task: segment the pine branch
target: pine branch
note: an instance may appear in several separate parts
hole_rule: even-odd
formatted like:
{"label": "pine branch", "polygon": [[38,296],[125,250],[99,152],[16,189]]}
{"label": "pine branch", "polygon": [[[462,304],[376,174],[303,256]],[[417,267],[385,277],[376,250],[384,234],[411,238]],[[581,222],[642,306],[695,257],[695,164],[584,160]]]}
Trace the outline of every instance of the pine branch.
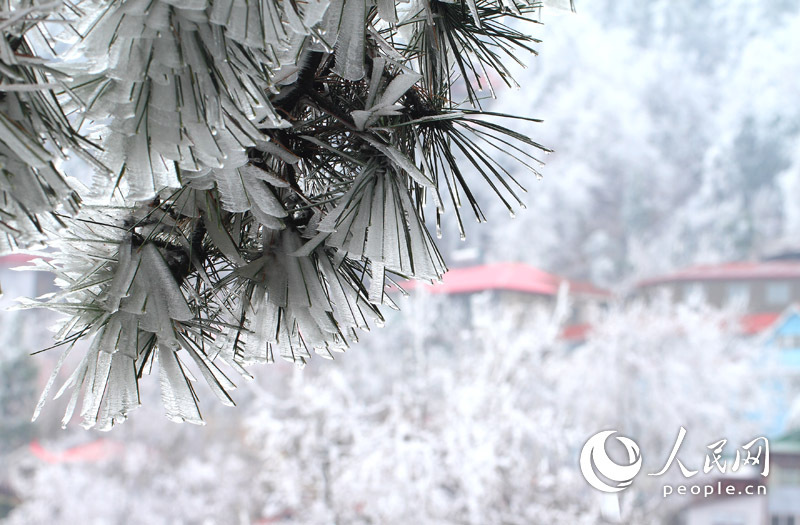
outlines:
{"label": "pine branch", "polygon": [[[56,273],[63,290],[44,300],[25,304],[55,309],[70,317],[56,339],[70,350],[79,340],[89,340],[89,350],[62,390],[73,388],[72,411],[83,391],[83,425],[106,428],[125,420],[138,403],[138,386],[156,364],[168,417],[176,421],[203,422],[192,378],[201,376],[223,403],[232,404],[233,385],[217,364],[248,377],[246,365],[272,362],[276,354],[302,366],[314,352],[328,358],[357,340],[358,332],[383,321],[381,305],[394,306],[383,290],[397,276],[436,281],[447,269],[425,222],[425,211],[432,199],[438,226],[449,207],[463,232],[459,209],[463,195],[479,220],[485,220],[472,181],[488,184],[510,211],[521,205],[519,184],[507,163],[522,162],[538,177],[536,151],[549,150],[501,123],[519,119],[482,110],[479,93],[494,72],[506,85],[514,85],[508,64],[539,41],[517,29],[519,21],[532,22],[537,5],[505,0],[468,0],[456,3],[422,0],[418,12],[397,12],[391,3],[354,0],[323,2],[216,0],[203,9],[160,0],[142,4],[114,0],[89,7],[72,28],[77,37],[69,59],[44,66],[29,64],[25,46],[1,56],[15,57],[28,85],[55,80],[63,94],[6,92],[0,106],[17,100],[13,122],[0,113],[0,121],[31,154],[7,165],[33,186],[2,186],[0,228],[8,237],[47,236],[56,253],[36,267]],[[63,112],[73,112],[86,129],[97,128],[103,163],[89,197],[107,204],[87,206],[76,217],[78,198],[63,182],[50,149],[86,149],[91,143],[72,129]],[[465,86],[469,107],[451,99],[457,84]],[[48,130],[48,149],[34,138]]]}

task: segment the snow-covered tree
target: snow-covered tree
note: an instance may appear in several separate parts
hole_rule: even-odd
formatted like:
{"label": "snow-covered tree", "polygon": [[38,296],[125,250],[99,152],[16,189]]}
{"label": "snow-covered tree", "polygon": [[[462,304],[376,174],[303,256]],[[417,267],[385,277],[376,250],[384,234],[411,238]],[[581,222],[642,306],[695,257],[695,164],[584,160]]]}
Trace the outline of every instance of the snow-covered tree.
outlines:
{"label": "snow-covered tree", "polygon": [[761,394],[762,378],[753,369],[758,351],[737,337],[733,314],[699,305],[637,304],[598,313],[587,340],[574,349],[558,340],[563,314],[488,302],[485,297],[473,298],[471,321],[458,323],[468,332],[463,341],[442,343],[437,330],[418,330],[420,314],[435,326],[453,326],[454,301],[416,295],[390,329],[398,329],[387,345],[382,339],[366,352],[345,360],[344,366],[296,376],[290,385],[263,392],[258,405],[246,422],[247,438],[264,462],[258,477],[267,489],[264,515],[283,515],[292,523],[362,522],[367,523],[599,523],[602,507],[576,467],[582,443],[599,430],[615,429],[638,442],[645,457],[645,469],[621,499],[621,518],[627,523],[661,523],[675,507],[662,499],[659,485],[681,479],[677,470],[655,478],[644,475],[662,468],[682,424],[689,431],[680,456],[688,466],[702,465],[707,445],[724,435],[733,445],[758,427],[751,414],[769,411],[769,403]]}
{"label": "snow-covered tree", "polygon": [[64,75],[57,72],[34,52],[47,38],[47,27],[37,24],[39,20],[47,18],[58,3],[23,1],[6,3],[0,10],[0,110],[0,255],[19,247],[25,247],[42,240],[45,225],[62,224],[55,213],[62,212],[74,213],[80,201],[79,196],[67,182],[57,165],[69,149],[81,153],[84,147],[82,140],[67,119],[55,94],[55,89],[63,87]]}
{"label": "snow-covered tree", "polygon": [[[272,362],[275,354],[302,365],[315,352],[330,358],[381,317],[385,284],[396,276],[434,281],[447,269],[425,223],[426,208],[438,225],[446,211],[461,225],[463,204],[480,222],[485,218],[472,189],[482,181],[492,188],[510,211],[520,204],[520,185],[500,160],[518,160],[536,176],[543,145],[507,127],[509,120],[532,120],[483,110],[480,99],[494,90],[493,83],[514,85],[508,63],[523,63],[537,41],[530,33],[541,5],[527,0],[412,1],[318,0],[300,3],[289,0],[118,0],[12,6],[3,21],[4,99],[3,198],[14,206],[3,208],[4,245],[13,247],[44,239],[56,251],[36,264],[36,269],[55,273],[61,292],[28,305],[48,307],[68,315],[55,338],[70,351],[77,341],[88,340],[84,356],[66,384],[75,391],[64,421],[68,422],[83,390],[82,424],[110,428],[139,404],[138,381],[157,362],[167,416],[176,421],[201,422],[189,362],[227,405],[234,385],[218,364],[246,376],[245,365]],[[67,149],[89,157],[96,166],[90,190],[68,185],[56,166]],[[76,216],[79,197],[85,203]]]}
{"label": "snow-covered tree", "polygon": [[[591,435],[610,427],[638,442],[646,465],[621,498],[621,516],[624,523],[661,523],[673,508],[656,484],[683,480],[676,466],[662,478],[645,475],[662,468],[682,424],[689,431],[678,458],[694,470],[703,464],[707,444],[725,436],[732,447],[753,435],[747,427],[750,415],[769,408],[758,395],[760,380],[751,367],[758,353],[736,338],[730,314],[699,306],[635,305],[600,313],[585,343],[573,348],[560,341],[562,313],[494,303],[481,296],[473,298],[469,320],[456,310],[458,301],[416,294],[387,325],[388,334],[369,334],[360,350],[343,356],[336,367],[315,362],[303,372],[283,364],[269,379],[251,383],[246,419],[219,409],[208,416],[209,426],[199,433],[192,426],[158,432],[159,421],[138,417],[119,431],[124,445],[120,453],[99,462],[32,466],[29,478],[14,477],[14,488],[25,500],[11,517],[11,523],[67,521],[81,515],[88,521],[139,523],[172,523],[177,521],[321,523],[601,523],[599,494],[588,486],[577,467],[581,446]],[[456,320],[464,333],[442,339],[440,326],[454,326]]]}
{"label": "snow-covered tree", "polygon": [[[507,112],[530,104],[548,125],[522,128],[556,150],[547,160],[547,177],[527,199],[527,211],[502,227],[469,230],[470,239],[481,238],[483,259],[519,260],[610,286],[696,264],[760,258],[780,245],[797,247],[798,220],[797,87],[784,73],[798,68],[798,25],[800,5],[782,0],[711,0],[679,5],[668,0],[651,1],[601,0],[578,3],[576,15],[554,17],[552,10],[543,12],[542,54],[517,80],[531,89],[502,91],[491,109]],[[491,222],[504,216],[507,210],[492,203],[484,211]]]}

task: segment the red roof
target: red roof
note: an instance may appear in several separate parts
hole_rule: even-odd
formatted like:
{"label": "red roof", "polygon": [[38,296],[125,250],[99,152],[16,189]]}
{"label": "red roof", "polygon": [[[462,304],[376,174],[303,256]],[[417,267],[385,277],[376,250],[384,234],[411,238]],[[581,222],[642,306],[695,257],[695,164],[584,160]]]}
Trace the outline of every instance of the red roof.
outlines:
{"label": "red roof", "polygon": [[643,287],[672,282],[722,280],[784,279],[800,279],[800,263],[785,261],[772,261],[768,262],[738,262],[715,265],[706,265],[691,267],[672,273],[643,280],[638,283],[637,287]]}
{"label": "red roof", "polygon": [[592,328],[590,324],[585,323],[581,324],[576,324],[565,326],[560,334],[560,338],[564,340],[576,342],[585,341]]}
{"label": "red roof", "polygon": [[[423,285],[430,293],[439,294],[453,294],[472,293],[490,290],[516,291],[534,294],[553,296],[557,294],[561,283],[567,283],[571,293],[585,295],[609,296],[610,293],[589,283],[573,281],[564,278],[521,263],[495,263],[485,265],[452,269],[445,274],[441,283],[430,285]],[[408,281],[402,285],[407,291],[421,285],[418,281]]]}
{"label": "red roof", "polygon": [[771,312],[769,313],[764,313],[750,314],[742,316],[740,320],[740,327],[743,334],[748,335],[753,335],[761,332],[770,327],[782,314],[778,312]]}
{"label": "red roof", "polygon": [[0,267],[16,267],[20,266],[25,265],[37,257],[32,255],[21,253],[14,253],[11,254],[0,256]]}
{"label": "red roof", "polygon": [[120,443],[115,442],[102,439],[74,447],[61,451],[53,451],[46,449],[37,441],[32,441],[29,445],[30,450],[33,455],[46,462],[55,463],[95,462],[110,458],[119,454],[123,447]]}
{"label": "red roof", "polygon": [[[762,332],[774,324],[780,318],[782,314],[778,312],[769,312],[743,315],[739,320],[739,325],[740,333],[744,335],[754,335]],[[563,340],[574,342],[581,342],[586,340],[592,329],[591,323],[578,324],[568,325],[563,328],[559,337]]]}

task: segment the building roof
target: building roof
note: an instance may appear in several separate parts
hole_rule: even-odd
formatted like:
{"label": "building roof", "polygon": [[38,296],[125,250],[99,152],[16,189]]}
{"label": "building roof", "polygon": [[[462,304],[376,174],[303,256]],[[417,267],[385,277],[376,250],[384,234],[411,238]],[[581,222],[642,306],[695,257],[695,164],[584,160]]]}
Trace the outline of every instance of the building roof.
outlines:
{"label": "building roof", "polygon": [[[744,315],[739,318],[738,330],[741,335],[752,336],[764,333],[769,329],[774,330],[778,320],[782,318],[783,314],[775,312],[764,313],[748,314]],[[573,342],[581,342],[586,340],[592,329],[592,325],[588,323],[580,323],[565,326],[560,335],[561,339]]]}
{"label": "building roof", "polygon": [[111,458],[117,456],[121,451],[123,447],[120,443],[111,441],[104,439],[100,439],[64,450],[57,451],[46,449],[37,441],[32,441],[29,445],[29,449],[32,454],[39,459],[48,463],[68,463],[95,462]]}
{"label": "building roof", "polygon": [[713,265],[705,265],[690,267],[671,273],[642,280],[637,283],[637,287],[644,287],[673,282],[723,280],[739,280],[800,279],[800,262],[796,261],[782,261],[748,262],[738,262]]}
{"label": "building roof", "polygon": [[774,320],[768,325],[760,336],[763,342],[768,343],[772,343],[778,335],[798,335],[800,332],[800,306],[796,304],[792,304],[776,315]]}
{"label": "building roof", "polygon": [[14,253],[0,256],[0,268],[11,268],[20,266],[25,265],[30,262],[30,261],[39,257],[33,255],[22,253]]}
{"label": "building roof", "polygon": [[800,454],[800,431],[794,430],[770,440],[770,452],[788,454]]}
{"label": "building roof", "polygon": [[592,327],[589,323],[580,323],[578,324],[572,324],[564,327],[560,335],[560,339],[572,342],[582,342],[586,340]]}
{"label": "building roof", "polygon": [[444,276],[442,282],[431,285],[423,284],[417,281],[409,281],[402,285],[404,289],[409,290],[422,286],[431,293],[438,294],[462,294],[493,290],[513,291],[541,295],[553,296],[557,294],[562,283],[566,283],[569,287],[570,293],[578,295],[592,295],[600,297],[608,297],[611,293],[589,283],[570,280],[522,263],[504,262],[468,267],[451,269]]}
{"label": "building roof", "polygon": [[782,314],[779,312],[769,312],[765,313],[745,314],[740,319],[740,330],[745,335],[753,335],[761,333],[775,324]]}

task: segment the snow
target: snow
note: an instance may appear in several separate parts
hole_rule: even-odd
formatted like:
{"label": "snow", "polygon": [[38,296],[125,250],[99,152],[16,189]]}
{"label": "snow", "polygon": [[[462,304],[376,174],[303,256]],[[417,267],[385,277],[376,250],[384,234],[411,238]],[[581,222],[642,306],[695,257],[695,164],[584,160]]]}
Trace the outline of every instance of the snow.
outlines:
{"label": "snow", "polygon": [[[596,523],[604,509],[577,469],[577,453],[587,437],[604,428],[621,429],[640,445],[647,473],[660,469],[681,424],[689,430],[680,457],[693,469],[703,461],[706,445],[722,434],[734,444],[758,430],[752,412],[770,410],[759,384],[763,377],[752,370],[759,349],[736,338],[729,312],[666,303],[615,307],[593,318],[594,331],[575,349],[559,340],[564,310],[493,301],[489,295],[473,295],[468,318],[458,313],[466,300],[415,292],[384,329],[364,337],[358,351],[304,370],[278,365],[238,391],[236,411],[210,405],[203,414],[208,426],[192,431],[166,425],[147,400],[156,392],[143,388],[144,413],[116,431],[122,449],[107,457],[65,462],[35,463],[28,475],[14,482],[26,502],[13,513],[9,523],[25,523],[57,514],[63,518],[81,512],[89,519],[134,523],[209,522],[276,520],[287,523],[373,522],[390,523],[531,523],[543,518],[559,523]],[[676,507],[661,497],[660,484],[682,480],[676,468],[662,478],[639,477],[619,503],[622,519],[637,523],[657,523]],[[185,395],[181,374],[168,377],[175,396]],[[61,438],[90,444],[95,435],[66,433]],[[197,417],[178,403],[171,410],[172,417]]]}
{"label": "snow", "polygon": [[[464,170],[491,224],[465,224],[467,244],[445,214],[440,254],[409,190],[435,189],[420,148],[400,150],[392,140],[397,129],[378,125],[395,116],[404,93],[430,87],[402,66],[398,53],[365,62],[363,44],[383,38],[375,27],[363,32],[366,2],[129,1],[82,4],[83,9],[107,13],[63,69],[71,74],[75,93],[101,125],[106,167],[121,178],[118,192],[109,198],[117,178],[100,171],[90,201],[112,207],[87,206],[67,233],[43,219],[62,253],[37,264],[56,268],[61,289],[40,300],[70,318],[61,325],[60,339],[86,328],[93,339],[40,359],[54,374],[35,386],[70,396],[37,406],[33,379],[0,381],[1,444],[0,484],[11,486],[22,499],[7,523],[540,523],[596,524],[608,512],[629,523],[661,523],[682,501],[661,499],[658,485],[680,479],[675,471],[659,481],[642,475],[620,500],[598,499],[577,470],[578,451],[589,435],[613,427],[637,440],[648,471],[659,469],[681,424],[690,430],[681,456],[696,469],[709,443],[723,435],[733,444],[762,431],[773,410],[797,401],[796,377],[780,392],[762,388],[772,378],[762,343],[739,334],[738,312],[716,310],[702,304],[612,304],[592,316],[584,341],[563,341],[567,303],[544,309],[480,293],[449,299],[418,286],[408,301],[387,292],[383,278],[397,272],[427,281],[439,279],[456,250],[469,245],[483,264],[517,261],[613,289],[684,267],[703,268],[702,278],[729,277],[745,270],[773,277],[792,265],[750,263],[776,243],[795,244],[800,229],[797,82],[800,12],[794,1],[686,3],[621,0],[578,2],[572,15],[567,1],[546,1],[538,56],[518,76],[522,90],[499,88],[490,109],[545,118],[545,123],[518,123],[516,131],[554,149],[540,182],[527,168],[500,161],[528,190],[515,221],[474,171]],[[337,56],[335,69],[347,82],[363,81],[363,106],[347,114],[380,160],[360,166],[347,189],[314,182],[302,187],[339,197],[315,210],[303,226],[285,227],[308,204],[291,192],[307,160],[264,134],[290,125],[270,103],[302,74],[302,42]],[[0,251],[42,241],[36,227],[19,209],[73,211],[73,197],[60,172],[60,148],[42,149],[17,103],[32,92],[6,91],[1,111],[23,127],[0,121],[0,200]],[[52,321],[24,311],[2,316],[0,370],[23,371],[21,356],[52,344],[41,329]],[[30,451],[28,432],[39,434],[44,450],[94,449],[96,434],[77,428],[72,419],[100,431],[122,422],[135,408],[138,416],[115,430],[120,447],[107,455],[38,455]],[[187,256],[184,268],[168,257],[187,254],[201,216],[206,244],[217,248],[216,271]],[[9,296],[39,293],[39,280],[13,279],[1,274]],[[302,139],[347,161],[354,151],[304,135]],[[287,172],[248,163],[253,151],[286,164]],[[170,213],[153,203],[187,182]],[[73,144],[59,123],[50,130],[52,143]],[[406,21],[424,1],[398,7],[398,22]],[[390,28],[394,6],[380,0],[376,8]],[[165,424],[163,410],[171,420],[206,424],[201,428]],[[396,299],[403,308],[400,314],[376,310]],[[407,22],[395,41],[407,43],[414,31]],[[458,199],[432,205],[454,213]],[[253,378],[248,367],[272,362]],[[62,410],[67,431],[56,430]],[[336,361],[310,360],[313,352]],[[11,181],[10,171],[31,176]]]}

